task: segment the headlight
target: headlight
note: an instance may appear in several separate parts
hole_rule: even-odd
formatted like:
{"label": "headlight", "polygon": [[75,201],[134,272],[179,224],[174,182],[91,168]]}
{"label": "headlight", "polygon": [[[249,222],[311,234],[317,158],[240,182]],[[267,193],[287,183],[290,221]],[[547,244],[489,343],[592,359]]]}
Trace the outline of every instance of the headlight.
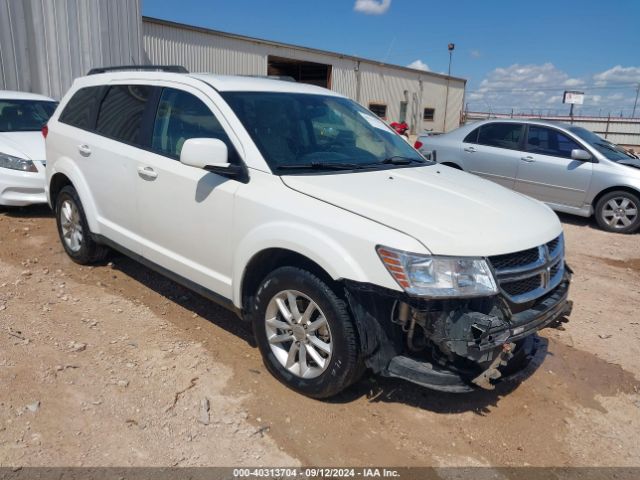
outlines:
{"label": "headlight", "polygon": [[0,152],[0,168],[5,168],[9,169],[22,171],[27,172],[36,172],[38,171],[35,165],[31,160],[23,159],[6,154]]}
{"label": "headlight", "polygon": [[418,296],[434,298],[455,297],[476,297],[496,294],[498,290],[493,276],[486,260],[482,258],[434,256],[406,252],[386,247],[378,246],[377,252],[388,271],[403,289],[409,294]]}

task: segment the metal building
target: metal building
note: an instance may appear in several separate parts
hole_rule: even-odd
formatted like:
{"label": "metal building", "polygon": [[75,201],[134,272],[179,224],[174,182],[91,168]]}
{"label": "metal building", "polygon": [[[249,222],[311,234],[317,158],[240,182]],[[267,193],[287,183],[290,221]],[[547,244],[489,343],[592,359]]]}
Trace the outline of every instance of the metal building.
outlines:
{"label": "metal building", "polygon": [[466,80],[459,78],[382,63],[357,57],[227,33],[141,16],[140,0],[0,0],[0,89],[17,90],[40,93],[59,99],[70,86],[74,78],[83,75],[92,67],[151,63],[184,65],[189,71],[228,74],[291,76],[299,81],[324,86],[352,98],[389,121],[406,121],[414,132],[430,129],[437,131],[448,131],[460,125]]}
{"label": "metal building", "polygon": [[0,0],[0,89],[25,91],[44,94],[59,99],[70,86],[74,78],[85,75],[91,67],[106,65],[138,64],[142,62],[142,46],[140,0],[120,0],[98,1],[74,0]]}
{"label": "metal building", "polygon": [[179,64],[194,72],[211,72],[220,74],[271,75],[291,76],[297,80],[329,88],[355,100],[389,121],[399,121],[406,120],[414,132],[429,129],[436,131],[449,131],[460,125],[466,80],[459,78],[387,64],[352,56],[254,38],[146,17],[142,18],[144,52],[147,62],[161,64]]}

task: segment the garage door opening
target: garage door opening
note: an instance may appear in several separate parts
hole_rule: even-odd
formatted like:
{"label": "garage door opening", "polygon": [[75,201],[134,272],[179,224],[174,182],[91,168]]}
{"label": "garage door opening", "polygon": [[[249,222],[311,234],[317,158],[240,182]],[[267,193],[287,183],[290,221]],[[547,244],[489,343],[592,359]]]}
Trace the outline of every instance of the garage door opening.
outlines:
{"label": "garage door opening", "polygon": [[317,63],[297,60],[273,56],[268,56],[268,76],[287,76],[292,78],[301,83],[305,83],[320,86],[326,88],[331,88],[331,73],[332,69],[331,65]]}

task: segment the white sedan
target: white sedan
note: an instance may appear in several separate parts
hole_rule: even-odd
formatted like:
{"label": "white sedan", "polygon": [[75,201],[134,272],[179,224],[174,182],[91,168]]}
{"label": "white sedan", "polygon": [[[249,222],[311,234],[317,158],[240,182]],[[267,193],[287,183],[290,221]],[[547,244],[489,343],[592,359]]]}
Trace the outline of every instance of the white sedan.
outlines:
{"label": "white sedan", "polygon": [[0,206],[22,206],[39,203],[46,203],[45,187],[45,141],[41,130],[57,106],[57,102],[45,96],[25,92],[7,91],[0,91]]}

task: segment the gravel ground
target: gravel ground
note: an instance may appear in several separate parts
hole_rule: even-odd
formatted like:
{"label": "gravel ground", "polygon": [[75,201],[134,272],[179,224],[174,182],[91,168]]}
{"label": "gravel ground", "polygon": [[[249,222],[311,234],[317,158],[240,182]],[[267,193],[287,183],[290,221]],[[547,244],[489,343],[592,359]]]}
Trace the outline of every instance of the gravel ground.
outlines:
{"label": "gravel ground", "polygon": [[640,235],[613,235],[595,229],[589,221],[563,216],[569,263],[576,272],[571,294],[575,307],[565,331],[545,330],[549,353],[543,365],[523,383],[466,395],[449,395],[418,388],[408,383],[369,376],[335,399],[325,402],[304,398],[284,388],[265,371],[249,330],[235,316],[127,258],[113,253],[106,265],[81,268],[66,257],[57,238],[54,219],[44,206],[0,212],[0,466],[162,466],[265,465],[546,466],[640,466],[640,380]]}

